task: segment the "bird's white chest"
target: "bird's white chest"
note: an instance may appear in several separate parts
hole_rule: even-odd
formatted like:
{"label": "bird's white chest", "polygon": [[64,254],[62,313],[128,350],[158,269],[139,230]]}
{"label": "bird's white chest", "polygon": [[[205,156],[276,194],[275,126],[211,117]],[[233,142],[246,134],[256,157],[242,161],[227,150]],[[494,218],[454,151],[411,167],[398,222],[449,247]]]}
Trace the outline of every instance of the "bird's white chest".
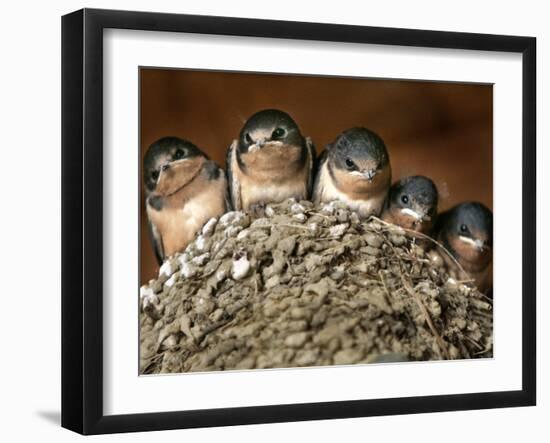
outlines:
{"label": "bird's white chest", "polygon": [[265,183],[258,183],[251,180],[243,185],[241,193],[242,193],[243,204],[245,208],[258,203],[280,202],[292,197],[302,199],[306,197],[305,193],[306,189],[304,180],[299,181],[291,179],[282,183],[267,184]]}
{"label": "bird's white chest", "polygon": [[355,211],[362,217],[367,217],[373,215],[378,216],[381,212],[384,204],[385,194],[374,195],[363,199],[353,198],[336,187],[325,163],[322,168],[318,186],[315,192],[314,199],[316,203],[335,201],[340,201],[344,203],[351,209]]}
{"label": "bird's white chest", "polygon": [[214,182],[202,181],[196,185],[196,189],[190,190],[193,198],[185,198],[185,190],[171,198],[159,212],[148,206],[148,217],[161,235],[165,255],[169,256],[184,249],[202,227],[210,218],[220,216],[225,210],[224,200],[225,180]]}

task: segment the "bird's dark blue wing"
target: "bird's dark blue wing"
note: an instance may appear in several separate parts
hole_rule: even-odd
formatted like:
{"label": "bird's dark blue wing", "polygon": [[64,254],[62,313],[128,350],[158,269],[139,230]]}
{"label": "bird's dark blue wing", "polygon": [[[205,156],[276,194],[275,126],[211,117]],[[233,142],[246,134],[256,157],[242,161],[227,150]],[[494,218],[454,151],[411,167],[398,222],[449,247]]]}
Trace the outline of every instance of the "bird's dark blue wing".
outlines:
{"label": "bird's dark blue wing", "polygon": [[320,182],[320,177],[322,168],[327,159],[327,152],[325,148],[319,156],[316,161],[316,165],[315,167],[312,175],[314,176],[312,190],[312,200],[315,193],[320,185],[319,180]]}
{"label": "bird's dark blue wing", "polygon": [[305,141],[308,152],[309,162],[309,166],[307,186],[307,198],[310,199],[312,195],[314,186],[314,182],[317,168],[317,158],[316,149],[310,137],[306,137]]}
{"label": "bird's dark blue wing", "polygon": [[226,155],[226,172],[229,192],[230,206],[233,210],[241,210],[240,185],[237,175],[233,169],[236,167],[238,167],[236,163],[236,158],[237,140],[234,140],[228,149]]}
{"label": "bird's dark blue wing", "polygon": [[154,225],[148,220],[148,230],[150,239],[153,247],[154,253],[159,265],[163,263],[164,259],[164,253],[163,249],[162,238],[160,234]]}

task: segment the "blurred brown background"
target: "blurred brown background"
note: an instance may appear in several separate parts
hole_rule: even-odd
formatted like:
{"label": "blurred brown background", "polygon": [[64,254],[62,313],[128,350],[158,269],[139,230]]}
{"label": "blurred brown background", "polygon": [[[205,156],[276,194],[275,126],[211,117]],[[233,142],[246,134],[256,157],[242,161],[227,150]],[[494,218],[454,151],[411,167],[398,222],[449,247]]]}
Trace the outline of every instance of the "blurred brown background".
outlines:
{"label": "blurred brown background", "polygon": [[[428,175],[436,184],[440,193],[440,211],[464,200],[478,200],[492,209],[492,85],[487,85],[282,75],[250,74],[227,72],[192,71],[142,68],[141,72],[140,99],[141,154],[142,158],[151,143],[164,136],[173,135],[192,141],[223,167],[226,149],[238,134],[246,119],[256,111],[267,108],[278,108],[287,112],[295,119],[304,135],[312,138],[319,152],[343,130],[355,126],[365,126],[375,131],[384,139],[390,155],[394,181],[407,175]],[[143,192],[141,187],[141,284],[158,274],[158,267],[148,238]]]}

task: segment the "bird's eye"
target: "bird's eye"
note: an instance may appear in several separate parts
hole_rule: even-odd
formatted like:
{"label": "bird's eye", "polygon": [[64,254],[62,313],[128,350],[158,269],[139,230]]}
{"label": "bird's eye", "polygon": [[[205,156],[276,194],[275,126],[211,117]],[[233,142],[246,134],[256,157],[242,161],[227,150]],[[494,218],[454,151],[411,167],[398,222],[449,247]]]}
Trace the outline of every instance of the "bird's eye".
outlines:
{"label": "bird's eye", "polygon": [[462,224],[461,223],[460,228],[461,233],[467,233],[469,230],[466,224]]}
{"label": "bird's eye", "polygon": [[153,171],[152,171],[151,175],[152,179],[156,181],[159,177],[159,171],[155,170]]}
{"label": "bird's eye", "polygon": [[348,170],[352,170],[356,169],[356,166],[354,162],[350,158],[346,158],[345,163]]}
{"label": "bird's eye", "polygon": [[252,138],[249,133],[246,133],[245,135],[245,139],[246,143],[250,144],[254,143],[253,142]]}
{"label": "bird's eye", "polygon": [[182,159],[184,156],[184,151],[180,148],[179,148],[175,151],[174,155],[174,159],[179,160],[177,159]]}
{"label": "bird's eye", "polygon": [[409,197],[406,195],[402,195],[401,200],[403,204],[408,204],[409,202]]}
{"label": "bird's eye", "polygon": [[283,138],[286,134],[286,130],[280,127],[277,127],[272,133],[272,139],[278,139]]}

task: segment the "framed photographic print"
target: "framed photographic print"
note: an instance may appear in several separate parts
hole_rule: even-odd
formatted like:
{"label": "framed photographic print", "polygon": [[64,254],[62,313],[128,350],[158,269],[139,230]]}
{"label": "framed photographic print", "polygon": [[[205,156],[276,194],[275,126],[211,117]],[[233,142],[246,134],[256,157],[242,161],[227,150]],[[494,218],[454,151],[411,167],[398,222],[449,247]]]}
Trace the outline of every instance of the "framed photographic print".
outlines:
{"label": "framed photographic print", "polygon": [[536,303],[535,38],[231,18],[84,9],[62,17],[63,192],[62,426],[84,434],[92,434],[534,405],[536,398],[535,309]]}

